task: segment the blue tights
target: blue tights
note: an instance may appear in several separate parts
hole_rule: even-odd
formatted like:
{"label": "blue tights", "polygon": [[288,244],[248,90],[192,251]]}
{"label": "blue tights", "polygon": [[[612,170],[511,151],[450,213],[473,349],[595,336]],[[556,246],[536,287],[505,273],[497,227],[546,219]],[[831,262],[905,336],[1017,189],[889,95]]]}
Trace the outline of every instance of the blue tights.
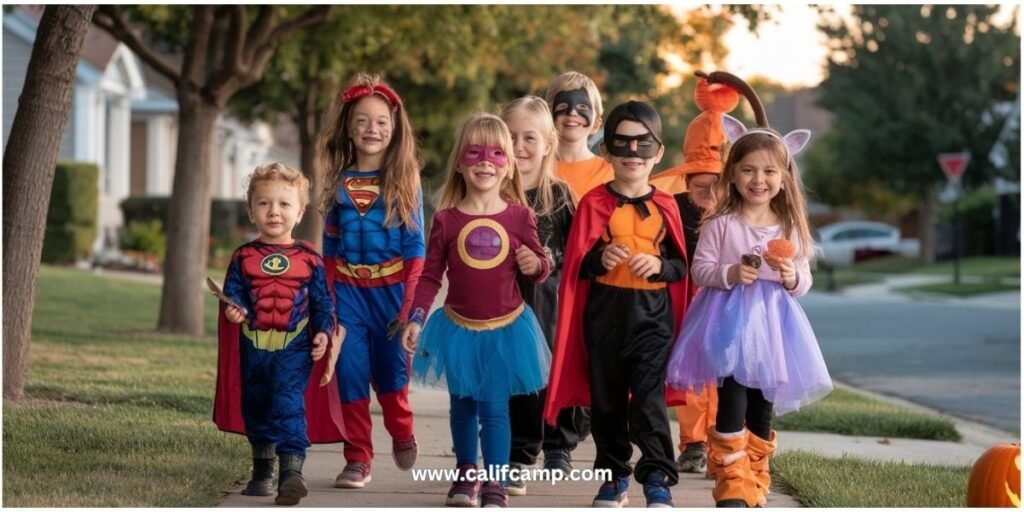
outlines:
{"label": "blue tights", "polygon": [[471,398],[450,395],[450,424],[457,462],[459,466],[469,463],[476,465],[478,457],[478,436],[482,449],[485,467],[496,467],[491,471],[497,471],[497,467],[507,465],[509,461],[511,442],[511,432],[508,408],[508,401],[478,401]]}

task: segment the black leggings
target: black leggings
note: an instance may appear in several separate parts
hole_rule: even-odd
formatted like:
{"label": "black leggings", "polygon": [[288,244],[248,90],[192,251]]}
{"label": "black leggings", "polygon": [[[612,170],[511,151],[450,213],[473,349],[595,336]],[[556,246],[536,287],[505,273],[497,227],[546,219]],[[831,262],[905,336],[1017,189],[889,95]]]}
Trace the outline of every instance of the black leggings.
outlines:
{"label": "black leggings", "polygon": [[769,439],[771,434],[771,425],[773,413],[773,404],[765,399],[760,389],[748,388],[738,383],[731,377],[727,377],[718,389],[718,410],[716,420],[716,431],[723,433],[741,432],[744,426],[751,432],[762,439]]}

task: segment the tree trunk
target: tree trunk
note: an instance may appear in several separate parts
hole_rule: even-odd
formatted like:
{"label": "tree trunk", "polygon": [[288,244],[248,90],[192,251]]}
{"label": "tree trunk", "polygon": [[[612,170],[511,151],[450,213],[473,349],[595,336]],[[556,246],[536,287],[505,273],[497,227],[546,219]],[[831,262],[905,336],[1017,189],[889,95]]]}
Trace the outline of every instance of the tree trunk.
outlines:
{"label": "tree trunk", "polygon": [[158,328],[163,331],[199,336],[204,332],[204,288],[209,248],[210,197],[211,171],[210,152],[217,119],[222,110],[200,99],[198,92],[185,90],[184,86],[179,87],[179,131],[172,193],[169,206],[169,224],[167,228],[167,249]]}
{"label": "tree trunk", "polygon": [[27,374],[28,354],[35,290],[50,195],[60,141],[70,116],[73,85],[83,40],[90,24],[95,5],[46,6],[38,28],[25,80],[3,158],[3,313],[3,395],[5,399],[17,400],[22,398]]}
{"label": "tree trunk", "polygon": [[322,250],[322,240],[323,218],[318,212],[319,202],[319,196],[324,185],[324,178],[321,173],[317,171],[315,164],[315,143],[316,137],[319,132],[321,112],[315,107],[315,100],[319,94],[319,85],[311,84],[306,90],[303,98],[300,102],[296,119],[299,128],[300,148],[300,160],[303,174],[309,179],[311,202],[305,213],[302,221],[294,232],[296,238],[308,241],[315,245],[318,250]]}
{"label": "tree trunk", "polygon": [[926,264],[935,262],[935,223],[934,219],[937,208],[937,199],[932,189],[931,184],[925,188],[923,201],[919,210],[919,228],[920,258],[921,262]]}

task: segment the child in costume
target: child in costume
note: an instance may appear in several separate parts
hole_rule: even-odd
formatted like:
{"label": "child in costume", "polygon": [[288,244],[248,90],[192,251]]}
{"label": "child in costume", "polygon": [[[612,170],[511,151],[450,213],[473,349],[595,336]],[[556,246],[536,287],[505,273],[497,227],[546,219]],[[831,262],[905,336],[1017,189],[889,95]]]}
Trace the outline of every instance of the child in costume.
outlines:
{"label": "child in costume", "polygon": [[328,279],[347,335],[337,367],[339,392],[347,434],[344,447],[345,466],[335,481],[335,488],[361,488],[370,481],[373,456],[369,403],[371,382],[384,416],[384,425],[392,439],[392,454],[396,465],[404,471],[412,468],[419,452],[413,430],[413,415],[408,400],[409,357],[400,347],[401,328],[407,320],[416,283],[422,268],[425,249],[423,232],[420,169],[414,135],[400,97],[376,76],[359,75],[354,84],[339,94],[328,114],[318,144],[318,164],[326,179],[320,206],[325,220],[323,247]]}
{"label": "child in costume", "polygon": [[[776,447],[776,433],[770,429],[773,411],[781,416],[825,396],[833,387],[811,326],[795,298],[804,295],[811,287],[809,264],[812,249],[803,194],[793,157],[806,144],[810,132],[798,129],[784,137],[767,127],[758,101],[755,106],[761,126],[747,131],[739,122],[725,114],[723,121],[732,146],[715,194],[719,202],[703,223],[692,266],[693,279],[703,288],[696,295],[670,360],[666,381],[671,385],[699,392],[705,385],[717,385],[719,401],[715,429],[709,439],[712,447],[709,463],[717,480],[713,495],[718,506],[754,507],[765,503],[770,484],[768,461]],[[775,246],[790,245],[789,254],[776,254]]]}
{"label": "child in costume", "polygon": [[643,484],[648,507],[672,507],[670,487],[678,481],[666,404],[681,405],[681,393],[666,393],[663,375],[678,325],[686,309],[687,272],[685,246],[676,203],[671,196],[654,188],[647,180],[652,168],[664,156],[660,117],[649,104],[631,100],[615,108],[608,117],[602,149],[614,167],[614,180],[589,192],[581,200],[570,233],[564,261],[564,276],[559,291],[559,311],[550,389],[545,409],[545,421],[553,423],[559,410],[570,405],[590,405],[592,416],[592,434],[598,449],[594,468],[611,469],[614,479],[603,483],[592,503],[596,507],[620,507],[626,504],[633,441],[643,453],[635,469],[635,479]]}
{"label": "child in costume", "polygon": [[[702,112],[689,124],[683,144],[685,163],[663,172],[650,180],[653,185],[673,195],[681,213],[688,254],[694,254],[699,235],[698,227],[704,215],[712,211],[715,203],[713,188],[718,181],[722,168],[722,159],[729,145],[722,124],[722,115],[734,109],[739,103],[739,92],[746,84],[730,73],[716,72],[709,75],[698,71],[694,96],[695,102]],[[686,393],[686,405],[676,407],[679,428],[679,447],[678,468],[680,472],[703,473],[707,470],[708,435],[713,428],[717,411],[716,387],[708,386],[700,394]],[[695,282],[691,279],[691,295],[696,292]]]}
{"label": "child in costume", "polygon": [[[309,442],[339,442],[343,435],[336,403],[314,383],[308,410],[303,401],[315,362],[326,354],[335,326],[334,308],[327,287],[323,262],[315,249],[305,242],[293,240],[291,232],[303,215],[309,196],[309,183],[301,173],[276,162],[258,167],[249,177],[246,203],[249,216],[260,232],[259,238],[238,248],[232,255],[222,293],[229,302],[222,305],[218,331],[220,339],[217,389],[214,418],[221,430],[246,434],[253,449],[253,474],[242,495],[272,496],[274,453],[280,460],[277,505],[296,505],[308,492],[301,471]],[[318,381],[326,368],[320,364],[315,374]],[[307,415],[311,420],[307,437]]]}
{"label": "child in costume", "polygon": [[[515,279],[520,272],[538,284],[545,280],[552,265],[538,238],[536,217],[527,205],[513,155],[511,136],[504,122],[495,115],[481,113],[470,116],[461,126],[449,161],[447,181],[440,194],[430,234],[427,259],[402,343],[406,350],[414,353],[413,374],[427,384],[445,383],[450,393],[452,437],[459,475],[447,494],[446,505],[505,507],[508,503],[507,492],[497,473],[508,467],[510,448],[509,397],[535,392],[546,386],[551,355],[532,309],[525,305]],[[434,312],[420,331],[446,270],[449,284],[444,307]],[[476,468],[479,441],[489,478],[481,489]]]}
{"label": "child in costume", "polygon": [[[516,161],[528,203],[537,216],[537,230],[540,241],[553,260],[551,275],[542,283],[535,285],[531,279],[521,274],[517,276],[518,285],[527,304],[535,312],[550,349],[554,338],[558,286],[565,247],[575,208],[571,190],[565,182],[554,176],[558,137],[549,108],[544,100],[535,96],[526,96],[509,103],[503,110],[501,116],[509,128],[512,138]],[[512,440],[509,466],[520,470],[533,465],[543,447],[546,459],[563,471],[570,458],[568,454],[576,448],[580,437],[576,419],[583,414],[581,408],[567,408],[560,412],[556,426],[547,426],[542,417],[546,392],[542,390],[537,393],[514,396],[509,400]],[[510,495],[526,495],[526,485],[522,479],[510,478],[507,489]]]}
{"label": "child in costume", "polygon": [[612,166],[605,159],[592,153],[588,145],[588,139],[600,129],[603,111],[600,93],[595,83],[587,76],[579,72],[571,71],[560,75],[551,83],[546,92],[545,98],[551,110],[559,138],[558,161],[555,174],[569,184],[577,200],[594,188],[611,180],[613,176]]}

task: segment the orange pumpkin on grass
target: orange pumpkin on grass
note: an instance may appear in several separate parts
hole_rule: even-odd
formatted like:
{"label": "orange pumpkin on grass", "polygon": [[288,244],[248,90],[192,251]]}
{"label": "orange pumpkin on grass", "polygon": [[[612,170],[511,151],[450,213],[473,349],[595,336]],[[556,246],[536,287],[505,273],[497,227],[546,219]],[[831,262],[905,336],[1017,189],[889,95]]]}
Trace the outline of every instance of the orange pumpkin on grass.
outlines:
{"label": "orange pumpkin on grass", "polygon": [[984,452],[975,463],[970,474],[967,491],[966,506],[971,507],[1020,507],[1020,444],[998,444]]}

